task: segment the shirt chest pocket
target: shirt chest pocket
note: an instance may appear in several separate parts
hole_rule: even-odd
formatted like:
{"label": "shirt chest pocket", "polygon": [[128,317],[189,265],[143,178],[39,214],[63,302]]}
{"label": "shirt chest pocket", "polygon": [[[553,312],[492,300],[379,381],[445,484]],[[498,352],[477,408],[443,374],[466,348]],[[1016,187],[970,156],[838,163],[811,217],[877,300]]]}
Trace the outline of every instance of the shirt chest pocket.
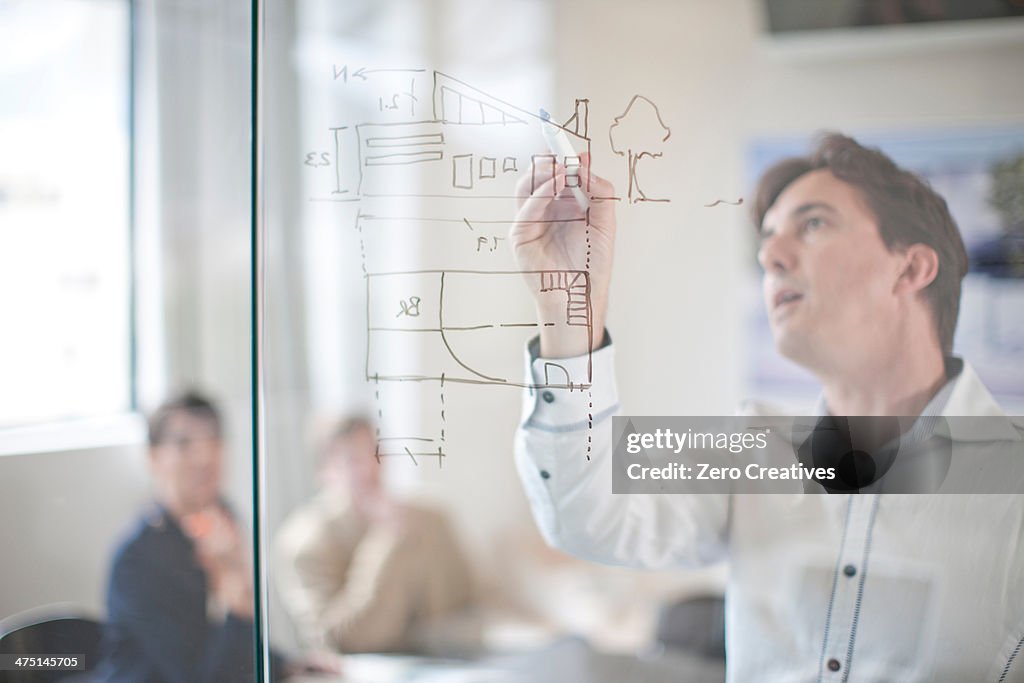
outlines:
{"label": "shirt chest pocket", "polygon": [[869,557],[866,567],[863,556],[827,566],[823,564],[806,566],[802,573],[803,594],[806,598],[795,608],[801,613],[793,616],[796,624],[817,624],[817,635],[807,631],[805,642],[816,642],[819,649],[814,654],[821,658],[826,673],[839,662],[839,671],[849,671],[858,680],[926,680],[935,660],[937,588],[934,578],[921,568],[903,563],[889,563]]}

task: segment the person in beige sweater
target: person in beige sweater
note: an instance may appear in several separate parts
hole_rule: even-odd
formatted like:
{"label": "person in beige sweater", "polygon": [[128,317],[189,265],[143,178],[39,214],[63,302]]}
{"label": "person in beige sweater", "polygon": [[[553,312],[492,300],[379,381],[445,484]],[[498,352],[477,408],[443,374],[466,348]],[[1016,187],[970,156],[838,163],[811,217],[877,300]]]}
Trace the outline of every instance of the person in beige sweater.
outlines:
{"label": "person in beige sweater", "polygon": [[369,421],[358,417],[341,420],[321,448],[320,476],[322,488],[315,498],[291,514],[282,526],[275,543],[275,579],[285,606],[307,644],[349,653],[414,650],[432,623],[470,606],[473,582],[468,564],[445,515],[437,510],[396,500],[383,488],[374,427]]}

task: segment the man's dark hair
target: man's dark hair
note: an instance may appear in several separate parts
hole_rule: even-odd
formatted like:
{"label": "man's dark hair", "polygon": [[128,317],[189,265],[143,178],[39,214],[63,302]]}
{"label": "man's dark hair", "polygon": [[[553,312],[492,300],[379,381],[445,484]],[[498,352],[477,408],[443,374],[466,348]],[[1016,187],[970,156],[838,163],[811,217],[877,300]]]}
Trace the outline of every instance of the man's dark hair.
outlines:
{"label": "man's dark hair", "polygon": [[765,215],[786,187],[808,172],[827,168],[835,177],[858,189],[876,218],[882,240],[888,249],[895,250],[919,243],[934,249],[938,257],[938,273],[924,292],[932,310],[942,351],[948,355],[951,351],[959,311],[961,282],[968,269],[968,258],[962,238],[944,199],[919,177],[899,167],[879,150],[862,146],[853,139],[835,132],[823,135],[809,157],[789,158],[777,163],[765,172],[758,185],[752,211],[755,227],[760,229]]}
{"label": "man's dark hair", "polygon": [[375,430],[373,423],[370,419],[362,415],[355,415],[342,418],[336,422],[330,433],[330,437],[332,441],[337,439],[346,438],[360,431],[366,431],[373,434]]}
{"label": "man's dark hair", "polygon": [[377,433],[375,423],[368,417],[361,414],[349,414],[331,421],[321,422],[312,439],[312,443],[318,458],[321,463],[331,456],[333,446],[340,440],[344,440],[364,431],[375,437]]}
{"label": "man's dark hair", "polygon": [[150,446],[157,446],[163,442],[169,420],[174,414],[183,413],[209,421],[214,426],[217,437],[222,436],[222,419],[219,411],[213,402],[198,392],[188,390],[167,400],[158,407],[151,415],[148,422],[148,438]]}
{"label": "man's dark hair", "polygon": [[335,422],[327,433],[323,446],[328,449],[335,442],[342,439],[346,439],[361,431],[365,431],[372,435],[376,434],[374,424],[368,417],[361,415],[350,415],[341,418]]}

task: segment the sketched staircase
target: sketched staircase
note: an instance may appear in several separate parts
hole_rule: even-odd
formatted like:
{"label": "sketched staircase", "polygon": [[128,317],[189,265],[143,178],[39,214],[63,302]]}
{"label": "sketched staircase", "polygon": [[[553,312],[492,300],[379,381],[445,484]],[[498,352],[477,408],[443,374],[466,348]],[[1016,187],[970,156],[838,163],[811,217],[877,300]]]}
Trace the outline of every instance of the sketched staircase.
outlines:
{"label": "sketched staircase", "polygon": [[541,271],[541,292],[546,292],[558,290],[567,292],[566,321],[567,326],[580,326],[589,327],[591,323],[590,319],[589,298],[589,283],[584,271]]}

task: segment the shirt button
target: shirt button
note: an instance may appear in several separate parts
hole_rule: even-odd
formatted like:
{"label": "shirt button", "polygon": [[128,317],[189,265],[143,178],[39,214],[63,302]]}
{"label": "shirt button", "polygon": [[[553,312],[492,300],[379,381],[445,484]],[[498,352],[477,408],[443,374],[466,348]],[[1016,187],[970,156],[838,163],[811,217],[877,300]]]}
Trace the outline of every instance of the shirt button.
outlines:
{"label": "shirt button", "polygon": [[833,658],[828,660],[827,665],[828,669],[833,672],[836,672],[840,670],[841,666],[840,662],[837,659]]}
{"label": "shirt button", "polygon": [[843,569],[844,575],[848,577],[852,577],[856,575],[857,571],[856,567],[851,564],[847,564]]}
{"label": "shirt button", "polygon": [[546,470],[540,470],[540,474],[541,478],[546,480],[550,478],[550,473]]}
{"label": "shirt button", "polygon": [[554,394],[550,391],[544,391],[541,396],[544,401],[548,403],[553,403],[555,399]]}

